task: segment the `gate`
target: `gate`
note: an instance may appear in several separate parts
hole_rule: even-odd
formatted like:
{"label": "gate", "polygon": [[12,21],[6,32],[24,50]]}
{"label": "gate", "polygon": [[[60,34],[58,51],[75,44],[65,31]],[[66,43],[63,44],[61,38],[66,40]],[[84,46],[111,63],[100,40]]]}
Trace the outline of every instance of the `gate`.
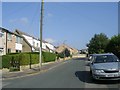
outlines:
{"label": "gate", "polygon": [[10,65],[11,65],[10,69],[11,73],[13,71],[20,71],[20,60],[14,60],[13,56],[11,62],[10,60]]}

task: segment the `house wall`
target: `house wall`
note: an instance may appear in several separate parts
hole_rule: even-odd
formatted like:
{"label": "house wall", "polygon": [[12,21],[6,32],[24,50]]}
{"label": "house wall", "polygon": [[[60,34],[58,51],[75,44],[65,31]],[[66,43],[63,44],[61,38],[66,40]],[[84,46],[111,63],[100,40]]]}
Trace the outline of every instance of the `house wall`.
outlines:
{"label": "house wall", "polygon": [[49,43],[44,43],[48,46],[46,47],[49,47],[50,51],[51,52],[55,51],[55,49],[53,45]]}
{"label": "house wall", "polygon": [[3,55],[7,54],[5,52],[5,40],[6,38],[5,37],[6,33],[4,31],[0,30],[0,56]]}
{"label": "house wall", "polygon": [[16,36],[12,34],[11,35],[11,40],[9,40],[8,34],[9,34],[11,33],[7,33],[7,52],[8,54],[8,49],[11,49],[11,53],[15,53],[16,51],[15,47],[16,37],[15,39]]}
{"label": "house wall", "polygon": [[29,36],[25,35],[21,35],[30,43],[33,47],[33,38]]}
{"label": "house wall", "polygon": [[15,40],[16,38],[15,48],[16,50],[22,52],[22,43],[23,39],[19,36],[16,35],[16,36]]}
{"label": "house wall", "polygon": [[15,49],[18,50],[22,51],[22,44],[16,43],[15,44]]}
{"label": "house wall", "polygon": [[46,44],[42,42],[42,47],[43,49],[47,49],[46,46]]}
{"label": "house wall", "polygon": [[40,47],[40,41],[35,39],[33,39],[33,44],[34,42],[33,46],[36,47]]}
{"label": "house wall", "polygon": [[29,44],[28,46],[28,44],[23,38],[23,41],[22,52],[32,52],[32,46],[31,48]]}

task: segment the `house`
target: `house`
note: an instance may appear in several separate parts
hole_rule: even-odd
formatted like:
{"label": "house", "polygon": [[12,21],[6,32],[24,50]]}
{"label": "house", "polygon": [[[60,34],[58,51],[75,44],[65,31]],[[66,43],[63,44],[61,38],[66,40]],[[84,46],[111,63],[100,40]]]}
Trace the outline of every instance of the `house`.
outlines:
{"label": "house", "polygon": [[22,52],[22,42],[23,38],[21,36],[14,33],[4,28],[1,28],[0,26],[0,39],[1,41],[0,46],[1,50],[0,51],[1,51],[1,55],[6,55],[4,54],[11,53]]}
{"label": "house", "polygon": [[[34,52],[39,52],[40,46],[40,39],[38,39],[30,35],[25,33],[18,30],[15,30],[15,33],[23,37],[23,41],[25,42],[26,40],[26,44],[22,43],[24,44],[23,47],[23,52],[24,52],[28,51],[26,49],[27,46],[26,45],[28,42],[28,44],[31,48],[31,51]],[[55,49],[53,45],[43,40],[42,43],[42,51],[49,52],[55,52]]]}
{"label": "house", "polygon": [[56,49],[54,45],[50,43],[48,43],[48,42],[43,40],[43,42],[48,50],[50,51],[48,52],[55,53],[55,49]]}
{"label": "house", "polygon": [[63,51],[67,49],[69,50],[71,55],[78,54],[78,50],[69,46],[65,44],[63,44],[61,45],[56,48],[56,52],[59,53],[65,52]]}
{"label": "house", "polygon": [[2,29],[1,27],[0,29],[0,56],[3,55],[7,54],[6,53],[6,48],[5,50],[6,44],[6,40],[5,42],[6,38],[6,34]]}

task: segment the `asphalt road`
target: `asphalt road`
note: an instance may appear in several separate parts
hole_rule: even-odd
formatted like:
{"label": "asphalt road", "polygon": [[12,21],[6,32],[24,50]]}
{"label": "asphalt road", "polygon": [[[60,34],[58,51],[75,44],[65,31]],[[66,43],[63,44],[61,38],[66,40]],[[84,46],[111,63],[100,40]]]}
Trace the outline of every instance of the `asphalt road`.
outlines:
{"label": "asphalt road", "polygon": [[79,59],[69,60],[59,65],[54,68],[51,69],[46,72],[41,73],[36,75],[25,77],[9,80],[7,80],[3,81],[3,88],[108,88],[108,89],[109,90],[109,88],[118,88],[120,87],[120,82],[118,81],[101,81],[93,82],[90,75],[89,71],[88,60],[87,62],[85,58],[81,58]]}

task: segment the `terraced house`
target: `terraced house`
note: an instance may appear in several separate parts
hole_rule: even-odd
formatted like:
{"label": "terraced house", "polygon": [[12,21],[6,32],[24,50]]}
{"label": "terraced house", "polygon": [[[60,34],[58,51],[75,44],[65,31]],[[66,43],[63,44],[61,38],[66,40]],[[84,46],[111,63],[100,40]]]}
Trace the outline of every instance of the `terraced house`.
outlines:
{"label": "terraced house", "polygon": [[[16,32],[13,32],[21,36],[22,38],[23,36],[23,41],[25,42],[26,40],[26,44],[24,42],[23,45],[23,52],[27,52],[28,50],[27,48],[29,47],[25,45],[30,45],[28,46],[31,47],[31,53],[32,52],[39,52],[40,46],[40,40],[38,38],[34,37],[33,36],[21,31],[17,30],[14,31]],[[42,51],[54,53],[55,51],[55,46],[50,43],[47,42],[43,40],[42,43]],[[30,51],[30,50],[29,50],[29,51]]]}
{"label": "terraced house", "polygon": [[21,36],[14,33],[4,28],[1,28],[0,26],[0,55],[4,55],[8,53],[11,53],[22,52],[22,42],[23,38]]}
{"label": "terraced house", "polygon": [[[0,27],[0,55],[6,55],[8,53],[12,53],[27,52],[39,52],[40,44],[40,40],[30,35],[20,31],[17,30],[16,29],[14,33],[9,30]],[[46,52],[56,53],[55,52],[55,46],[50,43],[47,42],[43,40],[42,43],[42,50]]]}

